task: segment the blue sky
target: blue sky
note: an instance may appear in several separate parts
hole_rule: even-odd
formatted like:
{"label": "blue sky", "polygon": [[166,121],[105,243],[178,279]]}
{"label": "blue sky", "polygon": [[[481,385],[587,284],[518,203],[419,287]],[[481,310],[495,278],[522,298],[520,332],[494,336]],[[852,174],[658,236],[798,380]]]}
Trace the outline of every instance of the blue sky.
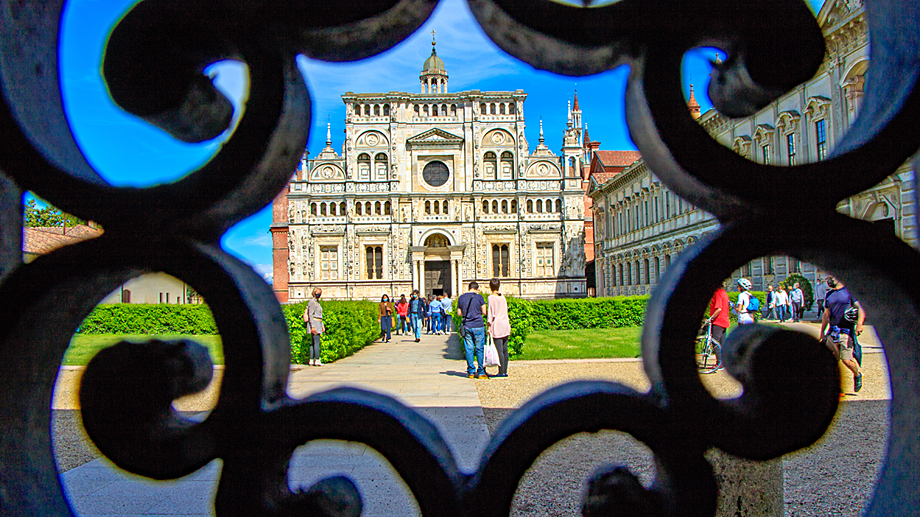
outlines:
{"label": "blue sky", "polygon": [[[546,144],[558,152],[567,117],[566,106],[577,88],[580,106],[591,137],[608,150],[635,149],[626,130],[623,100],[628,69],[621,67],[603,74],[579,78],[557,76],[536,70],[501,51],[481,30],[463,0],[442,0],[431,18],[414,35],[391,50],[367,60],[349,63],[328,63],[299,57],[298,64],[310,89],[314,115],[308,149],[314,157],[324,145],[327,119],[332,123],[333,147],[340,150],[343,138],[344,106],[340,96],[347,91],[358,93],[399,91],[418,92],[420,67],[431,51],[431,30],[436,30],[438,54],[445,62],[451,92],[475,89],[486,91],[523,89],[528,95],[524,110],[527,123],[527,138],[532,148],[537,145],[540,117],[544,122]],[[62,35],[61,73],[65,105],[78,144],[101,175],[114,185],[146,186],[177,180],[206,161],[218,151],[227,134],[213,141],[195,145],[180,143],[164,132],[120,110],[109,97],[101,77],[102,53],[108,32],[137,0],[71,0],[65,13]],[[222,238],[222,246],[269,279],[271,272],[270,206],[236,225]],[[705,93],[708,85],[709,61],[715,57],[715,49],[699,49],[686,54],[683,73],[685,94],[691,82],[704,112],[711,105]],[[238,106],[244,99],[246,87],[246,67],[238,63],[221,63],[210,69],[216,83]],[[824,0],[808,0],[815,12]]]}

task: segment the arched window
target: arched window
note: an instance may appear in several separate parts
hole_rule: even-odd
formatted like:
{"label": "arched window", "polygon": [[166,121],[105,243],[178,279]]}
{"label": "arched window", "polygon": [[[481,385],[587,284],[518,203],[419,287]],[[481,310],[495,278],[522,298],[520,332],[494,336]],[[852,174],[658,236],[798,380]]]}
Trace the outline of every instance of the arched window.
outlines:
{"label": "arched window", "polygon": [[417,103],[414,107],[414,111],[417,117],[418,116],[420,115],[420,105],[417,105]]}
{"label": "arched window", "polygon": [[543,213],[543,201],[542,199],[538,199],[536,202],[536,209],[537,213]]}
{"label": "arched window", "polygon": [[480,114],[483,115],[487,114],[487,107],[485,103],[481,103],[480,108]]}
{"label": "arched window", "polygon": [[446,104],[442,104],[441,107],[441,116],[447,116],[447,106]]}
{"label": "arched window", "polygon": [[491,104],[490,105],[490,114],[495,115],[496,113],[496,105],[497,104],[493,103]]}
{"label": "arched window", "polygon": [[482,209],[484,213],[488,214],[489,212],[489,203],[487,200],[483,200],[482,205]]}
{"label": "arched window", "polygon": [[508,244],[492,244],[492,261],[493,277],[508,277],[510,274],[510,256]]}
{"label": "arched window", "polygon": [[497,158],[495,153],[491,151],[485,153],[484,158],[485,178],[494,178],[497,168]]}
{"label": "arched window", "polygon": [[391,205],[390,201],[386,201],[384,204],[384,215],[390,215],[391,213]]}
{"label": "arched window", "polygon": [[339,212],[340,215],[346,215],[346,204],[344,201],[340,203]]}
{"label": "arched window", "polygon": [[442,204],[442,213],[444,214],[448,214],[448,201],[446,200],[444,200]]}
{"label": "arched window", "polygon": [[647,284],[651,284],[650,275],[650,263],[648,259],[644,259],[644,263],[645,283]]}
{"label": "arched window", "polygon": [[366,278],[370,280],[377,279],[382,279],[383,260],[382,253],[382,246],[366,246]]}
{"label": "arched window", "polygon": [[562,213],[562,209],[561,200],[558,200],[558,198],[555,202],[556,212],[558,213]]}
{"label": "arched window", "polygon": [[436,200],[433,203],[434,214],[440,214],[440,202]]}
{"label": "arched window", "polygon": [[512,200],[511,203],[511,213],[515,213],[516,214],[518,210],[517,209],[517,204],[516,200]]}
{"label": "arched window", "polygon": [[356,203],[355,206],[355,211],[357,215],[363,215],[363,204],[361,203]]}
{"label": "arched window", "polygon": [[508,204],[507,200],[502,200],[501,203],[501,212],[507,214],[508,212]]}
{"label": "arched window", "polygon": [[506,151],[501,154],[501,177],[504,179],[512,179],[513,163],[513,156],[511,152]]}
{"label": "arched window", "polygon": [[660,274],[660,258],[658,257],[654,257],[653,263],[654,267],[654,274],[656,282]]}
{"label": "arched window", "polygon": [[516,113],[516,110],[515,103],[509,103],[509,114],[513,114],[512,115]]}
{"label": "arched window", "polygon": [[365,180],[370,179],[370,155],[366,153],[361,153],[358,157],[358,165],[359,179],[363,179]]}
{"label": "arched window", "polygon": [[430,114],[429,107],[427,104],[423,106],[423,111],[426,116],[429,116]]}
{"label": "arched window", "polygon": [[389,104],[385,104],[383,108],[383,115],[385,116],[389,116],[390,114],[390,108]]}
{"label": "arched window", "polygon": [[330,203],[329,211],[329,215],[338,215],[337,210],[338,207],[336,203]]}
{"label": "arched window", "polygon": [[505,103],[500,103],[499,106],[499,114],[504,115],[505,113]]}
{"label": "arched window", "polygon": [[320,215],[323,216],[327,215],[327,203],[321,203],[320,206]]}
{"label": "arched window", "polygon": [[451,115],[456,116],[457,112],[457,107],[454,103],[454,105],[451,105]]}
{"label": "arched window", "polygon": [[372,206],[371,202],[366,202],[365,205],[365,214],[368,215],[373,215]]}
{"label": "arched window", "polygon": [[311,215],[316,216],[317,214],[317,204],[315,203],[311,203]]}
{"label": "arched window", "polygon": [[380,105],[374,105],[374,115],[376,116],[380,116]]}
{"label": "arched window", "polygon": [[493,200],[492,203],[492,213],[499,213],[498,205],[498,201],[497,200]]}
{"label": "arched window", "polygon": [[431,214],[431,203],[430,201],[426,201],[425,204],[425,208],[424,210],[425,214]]}
{"label": "arched window", "polygon": [[375,215],[382,215],[382,210],[381,203],[378,201],[376,201],[374,207],[375,211]]}
{"label": "arched window", "polygon": [[386,180],[388,175],[387,176],[388,166],[388,159],[386,154],[382,153],[378,153],[375,157],[374,164],[375,168],[376,180]]}
{"label": "arched window", "polygon": [[529,213],[533,213],[533,201],[531,200],[527,200],[526,205],[526,212]]}
{"label": "arched window", "polygon": [[627,281],[627,285],[633,285],[632,267],[631,263],[627,263],[626,266],[627,266],[626,275]]}

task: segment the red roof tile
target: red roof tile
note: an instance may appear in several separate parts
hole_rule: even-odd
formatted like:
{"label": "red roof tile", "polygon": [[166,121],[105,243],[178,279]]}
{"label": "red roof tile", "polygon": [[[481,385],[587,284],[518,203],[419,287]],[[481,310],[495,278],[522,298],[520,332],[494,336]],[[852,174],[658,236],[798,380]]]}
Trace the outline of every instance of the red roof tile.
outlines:
{"label": "red roof tile", "polygon": [[630,165],[642,157],[640,151],[620,151],[596,150],[595,154],[604,167],[624,167]]}

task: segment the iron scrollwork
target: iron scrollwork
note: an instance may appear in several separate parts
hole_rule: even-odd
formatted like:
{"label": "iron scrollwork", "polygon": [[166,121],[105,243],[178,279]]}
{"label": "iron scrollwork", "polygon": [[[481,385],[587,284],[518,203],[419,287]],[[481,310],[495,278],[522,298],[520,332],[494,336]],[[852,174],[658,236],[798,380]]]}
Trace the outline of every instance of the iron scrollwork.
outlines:
{"label": "iron scrollwork", "polygon": [[[829,161],[789,168],[752,164],[717,144],[685,112],[679,73],[681,55],[697,45],[717,45],[729,56],[717,67],[709,96],[725,115],[748,115],[815,73],[823,58],[823,39],[813,17],[801,0],[764,0],[755,5],[719,0],[689,3],[627,0],[596,8],[580,8],[543,0],[470,0],[471,9],[490,38],[509,53],[537,67],[564,74],[587,75],[629,63],[632,71],[626,96],[631,135],[651,168],[672,190],[719,218],[723,227],[684,252],[667,271],[649,304],[642,340],[644,364],[653,389],[646,394],[609,382],[574,382],[543,393],[512,414],[495,433],[476,472],[462,473],[437,429],[417,413],[385,395],[343,388],[294,401],[285,394],[290,352],[284,320],[270,288],[255,273],[214,244],[228,227],[267,204],[283,187],[302,154],[310,124],[309,94],[293,60],[297,52],[332,61],[374,56],[406,38],[429,17],[436,3],[423,0],[341,1],[320,3],[224,2],[145,0],[128,13],[114,30],[107,45],[104,76],[118,105],[186,141],[203,141],[227,130],[233,109],[201,72],[221,58],[246,62],[251,86],[244,116],[226,144],[210,162],[175,183],[144,189],[110,187],[93,169],[78,150],[65,118],[58,81],[57,36],[64,1],[4,1],[0,16],[0,79],[2,83],[0,168],[19,188],[31,190],[62,209],[105,226],[103,237],[56,251],[15,269],[0,285],[0,408],[7,423],[0,439],[0,500],[4,513],[19,515],[72,515],[56,473],[50,440],[50,404],[56,372],[71,335],[97,302],[121,283],[146,271],[164,271],[189,283],[210,302],[224,343],[226,369],[217,406],[202,423],[185,420],[169,406],[175,397],[202,389],[210,377],[210,362],[199,346],[184,342],[119,345],[95,357],[86,370],[81,397],[86,430],[103,453],[122,468],[155,479],[173,479],[220,457],[225,461],[214,507],[218,515],[287,515],[301,512],[358,515],[362,500],[346,478],[328,478],[300,493],[289,490],[285,471],[294,447],[322,437],[358,441],[376,448],[403,477],[425,515],[460,515],[466,500],[480,501],[485,515],[507,515],[515,488],[527,467],[551,444],[578,432],[616,429],[634,435],[656,454],[657,478],[646,489],[625,469],[606,470],[594,478],[583,508],[586,514],[713,515],[718,488],[703,453],[712,446],[745,458],[765,460],[808,446],[825,432],[837,407],[837,371],[832,357],[814,340],[792,332],[755,326],[732,333],[725,346],[728,371],[745,386],[743,397],[718,402],[702,388],[693,360],[693,338],[710,292],[737,267],[758,256],[782,252],[838,274],[871,311],[887,353],[892,382],[892,419],[888,455],[868,514],[891,515],[920,507],[920,486],[915,481],[920,423],[920,284],[917,252],[879,229],[834,213],[836,202],[881,181],[920,147],[917,26],[920,4],[906,0],[866,3],[873,44],[865,104],[857,121]],[[773,209],[785,213],[791,200],[780,194],[790,180],[814,204],[796,207],[810,223],[805,229],[768,217]],[[778,359],[791,350],[801,358],[795,368]],[[16,209],[5,196],[3,222]]]}

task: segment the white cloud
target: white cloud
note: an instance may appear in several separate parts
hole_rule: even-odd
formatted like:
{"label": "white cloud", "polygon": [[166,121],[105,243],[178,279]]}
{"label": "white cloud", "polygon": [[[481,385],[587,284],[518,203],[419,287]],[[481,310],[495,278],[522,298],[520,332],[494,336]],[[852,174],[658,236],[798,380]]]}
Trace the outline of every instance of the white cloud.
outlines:
{"label": "white cloud", "polygon": [[252,266],[255,272],[261,276],[267,283],[272,284],[273,280],[273,266],[270,264],[257,264]]}

